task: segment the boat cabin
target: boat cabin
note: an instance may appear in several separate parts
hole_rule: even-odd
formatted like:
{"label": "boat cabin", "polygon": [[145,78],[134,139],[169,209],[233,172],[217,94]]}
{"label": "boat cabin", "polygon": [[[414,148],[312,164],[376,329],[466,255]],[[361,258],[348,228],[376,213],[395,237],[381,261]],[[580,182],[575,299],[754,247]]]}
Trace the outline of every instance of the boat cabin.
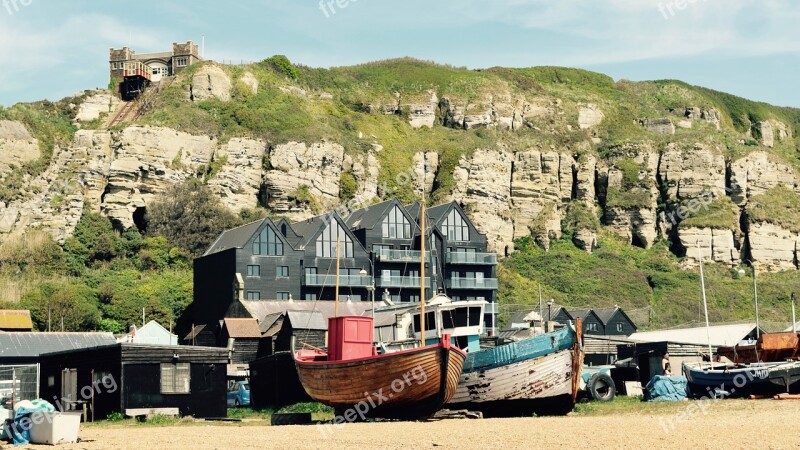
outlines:
{"label": "boat cabin", "polygon": [[[450,335],[454,345],[468,352],[480,351],[480,337],[484,331],[484,323],[482,319],[487,302],[482,300],[454,301],[443,295],[436,295],[426,307],[425,317],[426,345],[434,344],[444,335]],[[413,339],[421,339],[421,313],[418,308],[411,312],[411,319],[413,323]]]}

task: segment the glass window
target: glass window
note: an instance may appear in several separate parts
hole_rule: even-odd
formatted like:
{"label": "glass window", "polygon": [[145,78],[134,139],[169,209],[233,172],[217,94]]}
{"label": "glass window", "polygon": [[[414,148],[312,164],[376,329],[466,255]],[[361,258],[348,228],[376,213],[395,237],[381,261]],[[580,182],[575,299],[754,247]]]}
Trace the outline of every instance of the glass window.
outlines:
{"label": "glass window", "polygon": [[616,323],[616,328],[617,332],[623,332],[623,325],[622,323],[618,323],[617,325]]}
{"label": "glass window", "polygon": [[469,241],[469,227],[463,216],[455,209],[453,209],[442,223],[442,229],[448,240],[453,241]]}
{"label": "glass window", "polygon": [[410,223],[398,206],[395,206],[383,220],[382,225],[382,235],[384,238],[411,239],[411,227]]}
{"label": "glass window", "polygon": [[253,243],[253,255],[272,256],[283,256],[284,254],[283,242],[278,238],[277,234],[269,227],[265,227],[262,231],[256,238]]}
{"label": "glass window", "polygon": [[596,323],[588,323],[586,327],[586,330],[589,331],[598,331],[598,327]]}
{"label": "glass window", "polygon": [[305,300],[317,300],[317,294],[315,293],[306,293],[305,296]]}
{"label": "glass window", "polygon": [[165,363],[160,365],[161,371],[160,377],[161,391],[162,394],[190,394],[190,389],[191,372],[189,363],[183,363],[175,364]]}
{"label": "glass window", "polygon": [[[436,330],[435,316],[435,312],[425,312],[425,331],[431,330]],[[420,314],[418,313],[413,316],[414,328],[418,333],[421,329],[420,318]]]}
{"label": "glass window", "polygon": [[340,247],[340,256],[346,258],[352,258],[354,254],[353,244],[352,240],[341,225],[336,221],[332,221],[323,231],[316,241],[316,249],[317,257],[330,258],[335,258],[337,255],[337,240]]}
{"label": "glass window", "polygon": [[377,244],[373,244],[372,248],[372,252],[376,254],[380,253],[383,250],[391,250],[393,246],[389,245]]}
{"label": "glass window", "polygon": [[260,277],[261,273],[260,274],[260,269],[261,269],[260,265],[248,265],[247,268],[247,276],[250,277]]}
{"label": "glass window", "polygon": [[340,295],[340,300],[347,301],[361,301],[363,297],[359,294],[348,294],[346,295]]}
{"label": "glass window", "polygon": [[277,266],[276,269],[276,277],[288,277],[289,275],[289,267],[287,266]]}
{"label": "glass window", "polygon": [[246,300],[259,300],[261,299],[259,291],[247,291],[245,297]]}
{"label": "glass window", "polygon": [[276,297],[277,300],[289,300],[290,295],[289,292],[277,292]]}

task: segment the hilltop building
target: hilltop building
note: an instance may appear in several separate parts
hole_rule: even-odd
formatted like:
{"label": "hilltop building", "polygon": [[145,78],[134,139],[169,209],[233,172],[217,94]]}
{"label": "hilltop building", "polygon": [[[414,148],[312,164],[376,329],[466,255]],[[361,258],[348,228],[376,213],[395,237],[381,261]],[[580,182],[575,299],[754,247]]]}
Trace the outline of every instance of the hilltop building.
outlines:
{"label": "hilltop building", "polygon": [[109,79],[124,79],[125,63],[142,63],[152,68],[152,76],[151,81],[156,82],[164,76],[171,76],[176,75],[188,67],[202,60],[197,45],[190,41],[182,44],[173,42],[171,51],[139,54],[127,47],[119,49],[111,48],[109,52]]}

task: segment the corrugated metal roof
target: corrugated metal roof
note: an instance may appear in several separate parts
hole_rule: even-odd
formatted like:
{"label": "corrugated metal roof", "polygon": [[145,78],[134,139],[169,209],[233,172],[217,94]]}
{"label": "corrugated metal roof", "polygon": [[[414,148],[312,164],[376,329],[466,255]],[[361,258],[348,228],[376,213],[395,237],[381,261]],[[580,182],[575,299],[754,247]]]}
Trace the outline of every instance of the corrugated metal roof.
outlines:
{"label": "corrugated metal roof", "polygon": [[117,344],[117,342],[112,333],[47,333],[25,332],[7,332],[0,334],[0,358],[29,357],[36,357],[41,354],[101,346]]}
{"label": "corrugated metal roof", "polygon": [[287,316],[292,327],[292,328],[300,330],[306,329],[313,330],[328,330],[327,321],[319,311],[291,311],[291,310],[287,312]]}
{"label": "corrugated metal roof", "polygon": [[660,330],[634,333],[628,339],[639,342],[671,342],[704,345],[708,345],[708,337],[710,334],[711,346],[732,346],[737,344],[741,341],[750,336],[755,336],[755,332],[756,328],[755,324],[734,324],[730,325],[711,326],[707,329],[703,327]]}
{"label": "corrugated metal roof", "polygon": [[33,327],[31,316],[29,310],[0,310],[0,329],[10,331],[30,331]]}
{"label": "corrugated metal roof", "polygon": [[278,312],[266,315],[259,323],[259,328],[262,335],[272,335],[273,330],[274,326],[278,321],[282,322],[283,313]]}
{"label": "corrugated metal roof", "polygon": [[[334,315],[335,302],[326,300],[312,301],[292,300],[294,301],[278,300],[245,300],[240,302],[250,314],[254,318],[264,317],[270,314],[279,313],[285,313],[290,310],[295,311],[307,311],[316,310],[320,312],[326,320]],[[371,309],[371,303],[366,301],[358,302],[359,301],[351,302],[339,302],[339,314],[344,315],[361,316],[368,315],[366,312]]]}

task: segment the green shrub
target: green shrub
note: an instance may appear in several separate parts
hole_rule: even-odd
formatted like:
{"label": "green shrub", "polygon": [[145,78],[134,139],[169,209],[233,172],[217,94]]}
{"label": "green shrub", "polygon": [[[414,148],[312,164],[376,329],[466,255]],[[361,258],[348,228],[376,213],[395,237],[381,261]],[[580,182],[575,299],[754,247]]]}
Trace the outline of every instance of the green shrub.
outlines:
{"label": "green shrub", "polygon": [[276,55],[264,60],[261,64],[272,68],[282,74],[291,79],[297,79],[300,77],[300,73],[285,55]]}

